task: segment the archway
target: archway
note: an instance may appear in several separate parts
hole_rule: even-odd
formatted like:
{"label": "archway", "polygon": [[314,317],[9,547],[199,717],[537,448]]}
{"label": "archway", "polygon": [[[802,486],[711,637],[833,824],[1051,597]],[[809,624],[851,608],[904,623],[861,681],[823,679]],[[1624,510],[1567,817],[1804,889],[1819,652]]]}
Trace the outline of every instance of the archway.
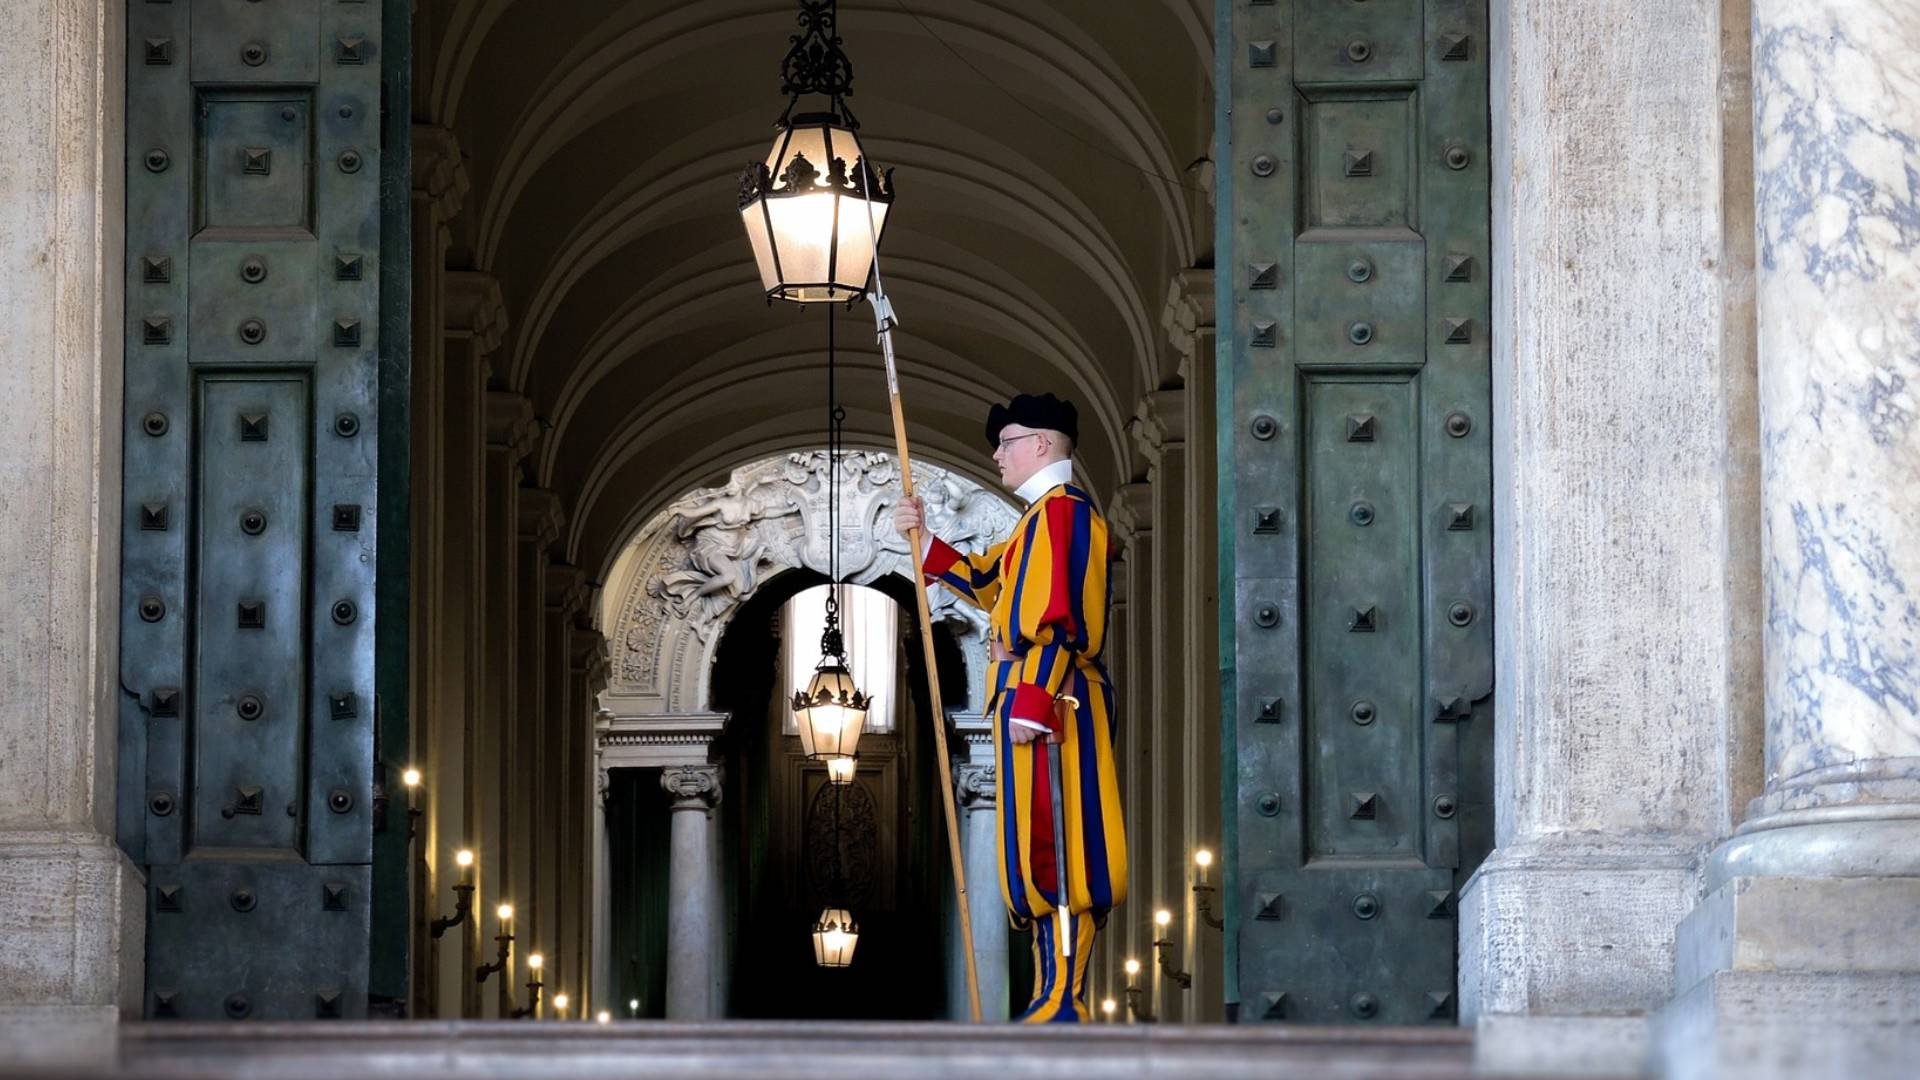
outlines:
{"label": "archway", "polygon": [[[609,579],[602,615],[615,652],[598,738],[605,827],[596,873],[597,920],[596,997],[664,1016],[822,1017],[825,1000],[857,1000],[861,1016],[903,1019],[948,1015],[948,981],[924,977],[957,955],[926,687],[907,554],[887,520],[899,487],[890,455],[853,451],[840,459],[842,580],[891,598],[899,676],[891,731],[867,736],[854,789],[841,804],[843,830],[812,829],[829,804],[820,793],[825,768],[806,761],[784,729],[786,688],[781,684],[781,612],[795,595],[827,580],[827,455],[805,451],[755,461],[734,470],[724,485],[692,491],[661,508],[627,546]],[[825,832],[871,832],[861,847],[874,853],[861,918],[864,942],[848,972],[815,969],[806,928],[819,911],[818,882],[808,869]],[[984,684],[984,617],[941,594],[932,610],[944,703],[963,770],[991,758],[979,712]],[[944,469],[916,464],[916,479],[941,534],[976,550],[1011,527],[1016,515],[1004,498]],[[674,919],[675,874],[698,876],[709,918],[698,925]],[[677,813],[699,814],[699,842],[674,836],[664,822]],[[701,979],[675,983],[675,966],[703,969]],[[860,986],[850,998],[828,992]],[[889,990],[910,981],[913,993]]]}

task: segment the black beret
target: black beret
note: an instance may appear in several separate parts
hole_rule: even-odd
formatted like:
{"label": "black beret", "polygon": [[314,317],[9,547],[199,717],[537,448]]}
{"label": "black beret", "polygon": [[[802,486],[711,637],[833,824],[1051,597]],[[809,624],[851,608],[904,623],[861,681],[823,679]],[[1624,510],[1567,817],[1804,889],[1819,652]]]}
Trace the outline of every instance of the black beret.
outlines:
{"label": "black beret", "polygon": [[1050,393],[1040,395],[1020,394],[1004,405],[998,403],[991,406],[985,429],[988,444],[997,448],[1002,429],[1010,424],[1018,424],[1029,428],[1059,431],[1073,442],[1078,443],[1077,410],[1073,404]]}

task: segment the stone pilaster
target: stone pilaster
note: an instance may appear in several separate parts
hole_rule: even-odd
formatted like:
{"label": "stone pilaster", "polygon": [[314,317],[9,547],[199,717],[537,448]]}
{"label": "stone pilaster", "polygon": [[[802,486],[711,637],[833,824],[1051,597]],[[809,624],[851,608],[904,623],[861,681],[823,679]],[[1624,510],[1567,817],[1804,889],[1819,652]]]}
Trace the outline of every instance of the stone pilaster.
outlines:
{"label": "stone pilaster", "polygon": [[1151,956],[1151,874],[1149,809],[1155,797],[1152,785],[1152,694],[1157,630],[1152,621],[1152,568],[1155,562],[1155,538],[1152,490],[1147,483],[1130,483],[1117,489],[1107,513],[1122,559],[1112,578],[1121,583],[1127,599],[1124,610],[1113,613],[1122,622],[1111,650],[1110,669],[1118,685],[1119,727],[1115,734],[1117,766],[1121,773],[1123,810],[1127,830],[1130,900],[1110,921],[1105,946],[1112,961],[1114,988],[1125,984],[1119,970],[1127,958],[1142,959],[1143,967]]}
{"label": "stone pilaster", "polygon": [[1182,825],[1183,880],[1189,885],[1173,909],[1180,920],[1177,940],[1193,983],[1189,1019],[1212,1022],[1224,1020],[1223,934],[1201,922],[1191,885],[1196,879],[1191,856],[1200,848],[1221,852],[1221,775],[1218,637],[1218,491],[1216,439],[1214,270],[1189,268],[1173,276],[1160,321],[1179,360],[1186,453],[1183,574],[1180,588],[1182,633],[1185,643],[1183,684],[1185,725],[1181,746],[1183,785]]}
{"label": "stone pilaster", "polygon": [[1905,1075],[1920,1047],[1920,756],[1920,609],[1910,595],[1920,573],[1920,415],[1911,390],[1920,378],[1920,107],[1920,16],[1906,3],[1755,0],[1753,30],[1760,444],[1764,533],[1765,788],[1734,835],[1716,848],[1708,867],[1706,896],[1678,930],[1673,1002],[1660,1017],[1659,1062],[1673,1076]]}
{"label": "stone pilaster", "polygon": [[721,771],[718,765],[675,765],[663,769],[660,783],[671,799],[671,829],[668,897],[667,1020],[714,1019],[721,1013],[714,991],[717,978],[715,943],[719,932],[720,900],[714,854],[712,811],[721,799]]}
{"label": "stone pilaster", "polygon": [[[482,534],[482,594],[477,605],[482,626],[480,671],[476,672],[478,724],[494,736],[484,785],[492,812],[483,814],[483,826],[494,848],[495,895],[521,906],[526,884],[525,806],[520,803],[521,726],[517,721],[519,666],[520,464],[532,445],[535,429],[530,403],[522,396],[496,392],[486,393]],[[524,981],[518,970],[521,952],[532,951],[522,945],[510,958],[508,969],[487,1006],[487,1016],[511,1011],[513,996]]]}
{"label": "stone pilaster", "polygon": [[[983,715],[956,714],[952,719],[965,744],[965,758],[954,762],[955,795],[961,810],[962,859],[965,870],[972,934],[971,946],[975,957],[983,1021],[1006,1020],[1010,1014],[1010,999],[1007,914],[999,883],[1000,867],[997,828],[995,761],[990,719]],[[948,961],[950,1019],[969,1020],[965,981],[965,960],[958,950],[964,947],[956,914],[950,937],[954,950]]]}
{"label": "stone pilaster", "polygon": [[1756,475],[1741,448],[1751,436],[1752,364],[1736,329],[1749,314],[1737,270],[1749,241],[1736,161],[1746,153],[1735,121],[1743,43],[1737,7],[1706,0],[1662,5],[1656,19],[1628,2],[1574,8],[1547,0],[1491,4],[1494,545],[1495,549],[1495,850],[1460,891],[1461,1019],[1480,1025],[1482,1065],[1540,1072],[1587,1066],[1636,1072],[1645,1050],[1646,1018],[1670,993],[1674,927],[1695,897],[1699,857],[1731,820],[1737,747],[1751,738],[1758,590],[1749,555]]}
{"label": "stone pilaster", "polygon": [[0,295],[0,342],[8,387],[0,399],[0,460],[7,477],[0,516],[0,589],[13,612],[0,626],[0,1038],[12,1066],[61,1057],[111,1060],[115,1017],[140,1013],[145,916],[143,877],[114,843],[118,666],[122,347],[123,8],[73,0],[23,0],[0,13],[0,63],[9,73],[8,106],[0,126]]}
{"label": "stone pilaster", "polygon": [[[1145,597],[1134,596],[1133,615],[1153,621],[1155,649],[1149,665],[1151,692],[1145,703],[1150,743],[1145,797],[1133,803],[1131,828],[1147,831],[1146,863],[1132,867],[1131,921],[1148,920],[1157,908],[1183,911],[1186,896],[1184,839],[1186,835],[1186,741],[1189,724],[1185,688],[1187,655],[1191,644],[1185,623],[1186,608],[1182,599],[1187,569],[1187,461],[1185,392],[1161,389],[1142,398],[1130,427],[1139,450],[1148,464],[1147,483],[1156,530],[1150,566],[1150,585]],[[1152,964],[1155,1014],[1173,1023],[1187,1018],[1190,992],[1158,976],[1159,967]]]}

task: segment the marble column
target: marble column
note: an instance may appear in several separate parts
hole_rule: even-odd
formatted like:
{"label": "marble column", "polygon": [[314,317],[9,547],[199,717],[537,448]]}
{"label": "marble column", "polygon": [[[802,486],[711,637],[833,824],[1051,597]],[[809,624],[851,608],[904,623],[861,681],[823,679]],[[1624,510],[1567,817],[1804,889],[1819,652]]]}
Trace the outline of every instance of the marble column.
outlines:
{"label": "marble column", "polygon": [[1684,0],[1651,7],[1625,0],[1569,5],[1553,0],[1509,0],[1491,5],[1492,405],[1495,686],[1490,710],[1494,740],[1495,850],[1460,889],[1460,1019],[1478,1026],[1481,1066],[1535,1073],[1590,1068],[1638,1072],[1648,1048],[1648,1018],[1670,996],[1674,928],[1697,894],[1699,858],[1737,815],[1744,756],[1758,732],[1757,466],[1751,450],[1754,393],[1747,266],[1751,199],[1743,183],[1744,21],[1739,2]]}
{"label": "marble column", "polygon": [[718,876],[713,865],[713,812],[721,799],[721,771],[718,765],[682,765],[663,768],[660,783],[671,799],[668,905],[668,942],[666,988],[666,1018],[670,1020],[716,1019],[720,1015],[712,995],[715,982],[713,945],[718,928],[720,896],[716,887]]}
{"label": "marble column", "polygon": [[1920,13],[1910,3],[1755,0],[1753,26],[1754,154],[1765,611],[1765,790],[1708,863],[1707,895],[1678,930],[1674,1001],[1662,1016],[1660,1063],[1672,1075],[1893,1075],[1920,1055],[1920,626],[1920,265]]}
{"label": "marble column", "polygon": [[[575,928],[570,917],[567,882],[578,861],[571,792],[574,784],[585,784],[584,768],[577,778],[570,766],[571,746],[570,727],[575,711],[571,670],[577,619],[586,599],[583,573],[576,567],[555,560],[546,566],[542,668],[543,693],[538,724],[537,784],[532,818],[537,850],[533,889],[536,931],[547,945],[549,993],[566,992],[578,1004],[587,973],[576,958]],[[591,713],[581,709],[582,724]]]}
{"label": "marble column", "polygon": [[123,8],[84,0],[24,0],[0,8],[0,64],[8,73],[8,105],[0,125],[0,312],[0,353],[6,370],[6,393],[0,396],[0,464],[8,478],[0,521],[0,590],[14,610],[0,625],[0,1042],[12,1067],[63,1056],[111,1060],[115,1017],[140,1014],[145,915],[143,878],[115,844],[116,735],[121,694],[118,665],[122,338]]}
{"label": "marble column", "polygon": [[975,958],[983,1021],[1006,1020],[1010,1015],[1009,956],[1009,926],[999,881],[1000,874],[993,746],[989,734],[977,739],[962,717],[956,717],[969,751],[968,760],[955,764],[955,794],[962,811],[962,842],[972,940],[963,943],[956,924],[952,939],[955,948],[949,962],[949,1015],[958,1021],[971,1018],[966,993],[964,958],[958,950],[970,946]]}

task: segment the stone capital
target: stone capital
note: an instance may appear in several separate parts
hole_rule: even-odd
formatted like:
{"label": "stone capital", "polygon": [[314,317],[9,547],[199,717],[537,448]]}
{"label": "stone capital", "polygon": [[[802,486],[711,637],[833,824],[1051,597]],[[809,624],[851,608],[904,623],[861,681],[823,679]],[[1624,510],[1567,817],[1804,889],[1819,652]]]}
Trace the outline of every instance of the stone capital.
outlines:
{"label": "stone capital", "polygon": [[992,810],[996,802],[996,767],[991,764],[969,764],[956,765],[955,770],[956,796],[962,808],[969,810]]}
{"label": "stone capital", "polygon": [[564,514],[557,494],[549,489],[524,487],[519,490],[519,538],[544,548],[557,539],[564,521]]}
{"label": "stone capital", "polygon": [[722,796],[721,769],[719,765],[681,765],[663,769],[660,781],[662,788],[672,799],[671,807],[673,811],[695,810],[706,811],[718,806]]}
{"label": "stone capital", "polygon": [[1187,427],[1184,389],[1151,391],[1143,396],[1127,426],[1137,447],[1152,467],[1157,467],[1166,449],[1184,445]]}
{"label": "stone capital", "polygon": [[578,567],[568,563],[554,562],[546,566],[544,576],[545,604],[548,609],[569,616],[580,608],[585,601],[585,573]]}
{"label": "stone capital", "polygon": [[475,359],[487,357],[499,347],[507,328],[506,307],[496,279],[490,273],[470,271],[447,271],[444,276],[443,316],[446,334],[449,339],[470,341]]}
{"label": "stone capital", "polygon": [[491,390],[486,396],[486,439],[490,448],[508,454],[515,462],[524,457],[531,451],[538,429],[530,400],[519,394]]}
{"label": "stone capital", "polygon": [[1215,323],[1214,272],[1211,268],[1191,268],[1177,272],[1170,280],[1160,319],[1160,324],[1175,352],[1181,356],[1183,365],[1196,353],[1205,334],[1212,331]]}
{"label": "stone capital", "polygon": [[1150,536],[1153,528],[1151,501],[1152,490],[1150,484],[1137,482],[1119,486],[1107,511],[1109,520],[1124,548],[1134,539]]}
{"label": "stone capital", "polygon": [[430,210],[443,222],[458,214],[471,184],[457,137],[451,129],[437,125],[415,124],[412,129],[413,194],[426,201]]}

